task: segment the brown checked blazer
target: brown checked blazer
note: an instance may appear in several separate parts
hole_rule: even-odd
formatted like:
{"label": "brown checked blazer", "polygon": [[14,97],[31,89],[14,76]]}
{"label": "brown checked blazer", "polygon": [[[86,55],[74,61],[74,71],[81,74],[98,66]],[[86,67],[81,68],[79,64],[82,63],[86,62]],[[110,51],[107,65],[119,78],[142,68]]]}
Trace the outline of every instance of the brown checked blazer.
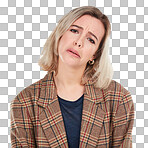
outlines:
{"label": "brown checked blazer", "polygon": [[[11,144],[12,148],[18,148],[22,147],[31,148],[49,148],[47,147],[56,148],[68,148],[68,144],[62,116],[59,104],[52,72],[48,72],[44,78],[26,88],[19,93],[11,103]],[[82,117],[80,136],[80,148],[132,148],[132,131],[134,120],[134,104],[130,94],[127,90],[118,83],[113,80],[107,89],[103,89],[95,88],[89,79],[85,86]]]}

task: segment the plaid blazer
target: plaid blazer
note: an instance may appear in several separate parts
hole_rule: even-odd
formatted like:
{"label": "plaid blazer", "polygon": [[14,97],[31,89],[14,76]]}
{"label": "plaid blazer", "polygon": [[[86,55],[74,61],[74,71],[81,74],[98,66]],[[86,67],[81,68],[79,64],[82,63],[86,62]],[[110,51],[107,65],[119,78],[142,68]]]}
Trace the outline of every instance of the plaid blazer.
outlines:
{"label": "plaid blazer", "polygon": [[[49,147],[54,148],[68,148],[68,144],[62,116],[59,104],[52,72],[48,72],[44,78],[27,87],[18,94],[11,103],[11,144],[12,148],[24,147],[31,148],[37,147],[41,148],[45,148]],[[85,86],[83,106],[81,127],[80,136],[80,148],[115,148],[132,148],[132,131],[134,120],[134,104],[130,94],[125,88],[115,81],[112,81],[107,89],[103,89],[95,88],[89,79]]]}

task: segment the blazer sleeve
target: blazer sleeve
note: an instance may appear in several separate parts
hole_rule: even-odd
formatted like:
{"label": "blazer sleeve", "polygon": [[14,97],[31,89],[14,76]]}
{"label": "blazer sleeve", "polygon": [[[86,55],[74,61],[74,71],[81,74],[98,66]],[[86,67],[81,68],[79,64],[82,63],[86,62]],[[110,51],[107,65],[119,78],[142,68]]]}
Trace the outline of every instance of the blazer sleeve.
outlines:
{"label": "blazer sleeve", "polygon": [[129,92],[128,94],[124,95],[121,102],[120,103],[117,110],[114,121],[113,140],[112,147],[121,148],[132,148],[132,132],[134,121],[134,104],[131,96]]}
{"label": "blazer sleeve", "polygon": [[10,133],[11,141],[11,147],[14,148],[21,148],[19,147],[28,148],[34,148],[35,146],[35,140],[34,136],[33,125],[29,114],[28,109],[26,105],[19,102],[18,95],[11,103],[10,107],[11,121],[11,129]]}

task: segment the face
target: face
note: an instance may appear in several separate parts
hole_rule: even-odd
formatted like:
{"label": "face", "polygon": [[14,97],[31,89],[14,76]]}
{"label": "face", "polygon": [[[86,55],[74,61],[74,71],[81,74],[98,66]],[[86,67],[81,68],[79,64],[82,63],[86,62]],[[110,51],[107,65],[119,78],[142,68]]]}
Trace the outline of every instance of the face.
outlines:
{"label": "face", "polygon": [[103,26],[102,22],[94,17],[88,15],[84,15],[75,21],[63,35],[61,38],[59,42],[58,50],[59,56],[59,62],[72,66],[76,68],[80,67],[82,68],[86,67],[87,62],[90,60],[92,61],[95,57],[94,56],[95,52],[97,51],[102,38],[105,32],[104,26]]}

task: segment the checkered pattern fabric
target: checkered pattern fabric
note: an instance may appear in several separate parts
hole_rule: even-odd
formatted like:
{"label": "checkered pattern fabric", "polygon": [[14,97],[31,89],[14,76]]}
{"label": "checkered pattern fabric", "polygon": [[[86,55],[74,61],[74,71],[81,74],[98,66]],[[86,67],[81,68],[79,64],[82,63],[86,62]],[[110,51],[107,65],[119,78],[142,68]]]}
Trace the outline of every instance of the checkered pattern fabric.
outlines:
{"label": "checkered pattern fabric", "polygon": [[[53,73],[49,72],[44,78],[40,80],[21,91],[11,103],[11,143],[12,148],[20,148],[21,146],[29,148],[43,147],[46,148],[50,147],[53,148],[68,148],[68,145],[66,136],[66,132],[60,107],[53,78]],[[118,83],[114,81],[111,82],[107,89],[103,90],[96,88],[92,85],[92,81],[87,81],[84,87],[85,87],[83,105],[79,147],[82,148],[132,148],[132,130],[134,122],[134,104],[130,94],[125,88]]]}
{"label": "checkered pattern fabric", "polygon": [[148,99],[146,99],[148,96],[148,0],[81,0],[23,0],[1,0],[0,3],[0,147],[4,148],[11,147],[10,140],[10,103],[21,90],[33,83],[44,77],[47,72],[41,71],[37,63],[44,44],[47,38],[56,25],[58,21],[61,17],[72,9],[80,6],[89,5],[98,7],[102,12],[108,16],[111,23],[112,30],[110,44],[110,56],[114,70],[114,75],[113,79],[120,83],[131,92],[136,111],[133,130],[133,148],[144,148],[148,147]]}

